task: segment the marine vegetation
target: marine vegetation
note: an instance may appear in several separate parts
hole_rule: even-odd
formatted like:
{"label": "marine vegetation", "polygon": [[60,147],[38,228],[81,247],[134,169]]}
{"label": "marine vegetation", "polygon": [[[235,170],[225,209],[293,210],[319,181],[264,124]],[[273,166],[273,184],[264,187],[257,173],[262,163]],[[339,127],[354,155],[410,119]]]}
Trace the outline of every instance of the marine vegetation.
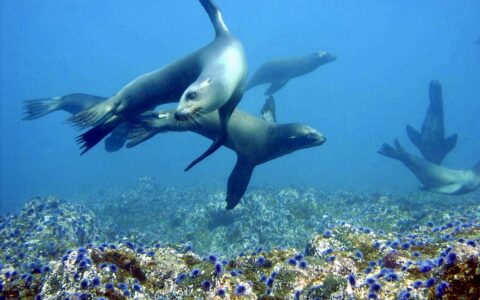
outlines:
{"label": "marine vegetation", "polygon": [[[223,194],[209,189],[195,188],[180,191],[171,187],[157,186],[151,178],[142,178],[130,189],[123,192],[105,190],[91,195],[80,195],[70,203],[53,197],[35,198],[27,202],[19,214],[3,217],[0,222],[0,297],[18,299],[285,299],[411,299],[459,298],[472,299],[480,297],[480,267],[478,259],[480,248],[480,207],[475,194],[470,194],[455,206],[445,207],[447,200],[422,194],[401,198],[393,195],[363,194],[359,192],[328,192],[296,187],[279,189],[264,187],[251,190],[237,212],[226,212],[220,207]],[[190,203],[189,210],[184,211],[178,201]],[[348,217],[356,223],[342,221]],[[156,205],[144,210],[153,201]]]}

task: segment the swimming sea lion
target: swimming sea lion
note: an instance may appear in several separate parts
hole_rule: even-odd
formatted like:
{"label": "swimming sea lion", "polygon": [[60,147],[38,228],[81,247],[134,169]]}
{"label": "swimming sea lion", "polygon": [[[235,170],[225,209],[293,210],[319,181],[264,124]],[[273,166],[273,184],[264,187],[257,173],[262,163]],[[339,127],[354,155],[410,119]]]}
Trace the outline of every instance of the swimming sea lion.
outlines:
{"label": "swimming sea lion", "polygon": [[[72,116],[69,120],[80,128],[94,127],[78,137],[77,141],[81,144],[82,154],[94,146],[123,121],[153,109],[158,105],[173,102],[180,101],[176,116],[180,118],[191,118],[219,109],[221,124],[226,124],[231,113],[241,98],[247,70],[245,57],[242,45],[228,30],[216,5],[211,0],[199,0],[208,14],[214,27],[216,36],[213,42],[189,55],[174,62],[158,70],[142,75],[128,84],[112,97],[105,101]],[[225,125],[221,125],[224,130],[220,130],[216,143],[201,157],[195,163],[207,156],[220,146],[226,134]]]}
{"label": "swimming sea lion", "polygon": [[406,128],[409,139],[420,151],[425,159],[433,163],[440,165],[445,157],[455,146],[457,142],[457,133],[445,139],[444,118],[442,92],[441,84],[437,81],[431,81],[429,95],[430,93],[430,102],[420,133],[408,124]]}
{"label": "swimming sea lion", "polygon": [[[39,118],[55,111],[61,110],[73,114],[77,113],[101,102],[109,98],[79,93],[74,93],[63,96],[51,98],[46,98],[30,100],[25,100],[23,106],[25,115],[23,119],[26,120],[33,120]],[[105,149],[109,152],[114,152],[120,150],[123,146],[126,140],[126,132],[124,126],[120,125],[114,129],[110,135],[105,141]]]}
{"label": "swimming sea lion", "polygon": [[437,165],[405,151],[397,140],[395,140],[395,148],[387,144],[383,144],[382,148],[378,152],[378,153],[397,160],[401,161],[407,168],[411,170],[424,186],[420,189],[442,194],[457,195],[468,193],[477,189],[480,185],[480,162],[471,170],[453,170]]}
{"label": "swimming sea lion", "polygon": [[271,83],[269,87],[265,92],[265,95],[272,95],[283,87],[290,79],[304,75],[313,71],[320,66],[333,61],[336,60],[336,56],[330,54],[326,52],[320,51],[309,55],[301,57],[279,59],[270,61],[260,66],[249,80],[245,89],[246,91],[258,85],[269,83]]}
{"label": "swimming sea lion", "polygon": [[[321,145],[326,141],[325,137],[317,131],[309,126],[295,123],[285,124],[277,124],[259,118],[235,108],[227,127],[229,134],[224,145],[237,154],[237,162],[228,180],[227,189],[226,209],[231,210],[239,203],[246,190],[255,167],[281,156],[291,153],[298,150]],[[139,117],[129,125],[129,137],[128,148],[135,146],[161,132],[176,131],[192,131],[211,139],[215,139],[221,126],[218,115],[214,113],[209,113],[199,120],[189,120],[179,124],[174,117],[174,110],[164,112],[158,112],[157,116]]]}
{"label": "swimming sea lion", "polygon": [[202,114],[208,113],[218,109],[220,124],[220,129],[217,133],[217,137],[207,151],[188,165],[185,171],[187,171],[221,147],[225,141],[227,136],[227,124],[232,113],[242,98],[247,74],[247,64],[243,46],[239,40],[231,34],[224,22],[219,8],[211,1],[201,0],[200,1],[207,12],[215,29],[216,35],[214,46],[209,52],[204,54],[202,60],[206,61],[203,69],[196,81],[189,86],[182,95],[175,113],[176,120],[183,120],[188,117],[193,118],[197,117]]}

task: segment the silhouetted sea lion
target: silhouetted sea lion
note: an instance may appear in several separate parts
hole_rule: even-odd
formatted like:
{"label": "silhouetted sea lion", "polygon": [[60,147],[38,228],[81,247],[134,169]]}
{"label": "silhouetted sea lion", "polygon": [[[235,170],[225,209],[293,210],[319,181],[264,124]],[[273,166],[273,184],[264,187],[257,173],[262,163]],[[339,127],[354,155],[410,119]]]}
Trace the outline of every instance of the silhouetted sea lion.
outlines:
{"label": "silhouetted sea lion", "polygon": [[336,60],[336,56],[330,54],[326,52],[320,51],[309,55],[301,57],[279,59],[270,61],[260,66],[249,80],[245,89],[246,91],[258,85],[269,83],[271,84],[265,92],[265,95],[272,95],[283,87],[290,79],[304,75],[313,71],[317,68],[322,65]]}
{"label": "silhouetted sea lion", "polygon": [[81,144],[82,154],[89,150],[101,140],[116,127],[124,121],[153,109],[158,105],[181,100],[176,113],[177,118],[192,118],[219,109],[219,113],[222,127],[214,144],[198,159],[193,162],[190,167],[215,151],[222,143],[226,134],[225,126],[231,113],[240,100],[243,93],[243,87],[247,70],[246,61],[242,45],[228,30],[217,7],[211,0],[199,0],[208,14],[214,27],[216,36],[213,42],[189,55],[174,62],[158,70],[142,75],[128,84],[112,97],[105,101],[72,116],[69,121],[81,128],[94,127],[78,137],[77,141]]}
{"label": "silhouetted sea lion", "polygon": [[[58,97],[29,100],[24,101],[24,105],[23,106],[25,115],[23,119],[26,120],[33,120],[59,110],[65,111],[71,114],[75,114],[90,107],[108,99],[108,98],[80,93],[74,93]],[[125,126],[120,125],[111,132],[110,136],[105,141],[105,149],[109,152],[114,152],[120,150],[123,146],[126,140]]]}
{"label": "silhouetted sea lion", "polygon": [[[285,124],[277,124],[259,118],[240,110],[236,109],[231,116],[228,127],[229,134],[224,145],[237,153],[237,162],[228,180],[227,191],[227,210],[233,209],[238,204],[245,192],[255,167],[276,158],[293,152],[302,149],[321,145],[326,141],[325,137],[317,131],[309,126],[295,123]],[[126,147],[133,147],[161,132],[176,131],[192,131],[211,139],[216,137],[221,125],[217,114],[211,112],[198,120],[190,120],[180,123],[176,122],[173,111],[158,112],[156,116],[139,117],[129,125],[129,141]]]}
{"label": "silhouetted sea lion", "polygon": [[471,170],[454,170],[443,167],[427,161],[422,158],[407,152],[401,146],[397,139],[395,141],[395,148],[387,144],[383,144],[382,148],[378,152],[378,153],[397,160],[401,161],[407,168],[411,170],[414,174],[424,185],[421,189],[442,194],[457,195],[468,193],[477,189],[480,185],[480,162]]}
{"label": "silhouetted sea lion", "polygon": [[442,92],[441,84],[437,81],[431,81],[429,93],[430,97],[430,102],[420,133],[408,124],[406,128],[409,139],[420,151],[425,159],[433,163],[440,165],[445,157],[455,146],[457,142],[457,135],[455,134],[445,139],[444,118]]}

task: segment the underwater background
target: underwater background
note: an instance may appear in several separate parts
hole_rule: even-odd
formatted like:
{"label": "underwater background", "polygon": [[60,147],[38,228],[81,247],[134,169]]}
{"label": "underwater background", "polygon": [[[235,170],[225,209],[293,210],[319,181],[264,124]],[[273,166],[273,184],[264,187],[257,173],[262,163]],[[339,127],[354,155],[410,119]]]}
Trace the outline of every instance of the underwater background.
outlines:
{"label": "underwater background", "polygon": [[[477,1],[429,1],[400,3],[395,1],[344,2],[332,1],[246,1],[238,2],[224,1],[219,3],[230,28],[244,43],[251,74],[264,62],[277,57],[299,56],[322,50],[338,56],[336,60],[303,77],[293,80],[276,95],[278,123],[299,122],[315,127],[327,137],[327,142],[320,147],[301,151],[273,161],[256,169],[250,186],[267,184],[278,186],[293,184],[339,189],[398,190],[415,190],[418,186],[415,178],[396,162],[375,154],[380,145],[397,137],[412,151],[405,134],[405,124],[420,128],[428,103],[428,85],[431,79],[439,80],[443,85],[446,134],[459,134],[458,145],[447,158],[444,165],[454,168],[470,168],[478,162],[480,145],[479,133],[480,89],[480,46],[474,44],[478,37],[480,5]],[[140,176],[152,176],[162,184],[178,186],[208,184],[223,188],[235,160],[233,152],[224,148],[187,174],[182,169],[210,143],[207,139],[190,133],[160,135],[137,148],[109,154],[100,145],[82,157],[74,140],[79,133],[63,122],[69,116],[60,111],[35,121],[21,121],[23,100],[80,92],[108,97],[140,74],[153,70],[206,44],[213,38],[213,29],[198,2],[182,0],[173,2],[114,2],[2,1],[1,92],[1,196],[4,212],[17,208],[29,196],[52,194],[67,196],[98,187],[120,187],[131,184]],[[239,107],[256,115],[264,103],[263,86],[245,93]]]}
{"label": "underwater background", "polygon": [[[442,164],[453,169],[470,169],[480,161],[480,44],[480,1],[355,1],[217,0],[229,29],[244,43],[250,75],[262,64],[274,58],[306,55],[321,50],[335,55],[338,59],[292,81],[275,95],[277,123],[296,122],[312,126],[327,137],[327,143],[276,159],[256,168],[247,191],[238,208],[228,213],[223,210],[227,179],[235,163],[235,153],[224,147],[186,174],[182,169],[209,146],[210,141],[194,133],[164,133],[137,147],[107,154],[102,143],[81,157],[75,137],[80,133],[64,122],[69,115],[59,111],[33,121],[22,121],[22,101],[79,92],[109,97],[137,76],[158,68],[210,42],[215,37],[209,19],[197,1],[0,1],[0,296],[5,285],[13,295],[38,295],[61,299],[82,289],[83,279],[92,290],[96,273],[104,290],[88,291],[98,296],[156,298],[169,289],[168,299],[193,294],[207,298],[218,292],[204,282],[225,287],[227,294],[242,296],[265,294],[289,300],[301,286],[304,299],[324,299],[337,291],[363,299],[373,294],[392,300],[419,281],[429,290],[415,294],[418,299],[432,299],[441,289],[454,293],[479,283],[480,191],[463,196],[443,196],[419,191],[420,182],[401,163],[376,154],[382,144],[397,138],[411,153],[419,153],[406,137],[405,126],[421,127],[428,104],[428,84],[437,79],[443,87],[446,136],[458,133],[458,144]],[[263,85],[246,92],[238,107],[257,116],[265,100]],[[20,293],[11,278],[14,269],[23,274],[33,274],[32,284]],[[384,286],[377,291],[368,276],[389,269],[375,279]],[[107,283],[121,283],[128,283],[128,296],[123,287],[107,288]],[[217,258],[227,260],[220,275],[216,268]],[[72,259],[71,269],[66,272],[58,265]],[[124,265],[125,260],[138,262],[138,266]],[[20,245],[32,242],[28,252]],[[459,276],[471,272],[476,274],[471,278]],[[188,284],[180,285],[184,273]],[[354,286],[366,285],[362,293]],[[193,275],[198,268],[204,277]],[[62,289],[47,282],[61,283]],[[470,295],[480,295],[478,288]],[[447,263],[437,264],[440,257]],[[436,281],[428,286],[430,277]]]}

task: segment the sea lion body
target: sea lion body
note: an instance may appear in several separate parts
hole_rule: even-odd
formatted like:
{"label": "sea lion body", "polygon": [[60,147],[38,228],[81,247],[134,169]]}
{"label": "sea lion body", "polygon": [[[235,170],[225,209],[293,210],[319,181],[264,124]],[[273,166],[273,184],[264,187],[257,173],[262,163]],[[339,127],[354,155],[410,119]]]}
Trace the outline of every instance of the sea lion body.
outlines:
{"label": "sea lion body", "polygon": [[[318,146],[325,142],[326,138],[310,126],[294,123],[277,125],[271,122],[260,119],[236,108],[231,116],[228,126],[229,134],[224,145],[237,154],[237,162],[229,177],[227,189],[227,209],[232,209],[238,204],[245,192],[255,167],[274,159],[301,149]],[[133,147],[161,132],[176,131],[192,131],[213,140],[221,129],[221,123],[217,114],[211,113],[198,120],[187,121],[180,124],[174,119],[174,111],[159,112],[156,116],[141,117],[131,122],[129,132],[129,141],[126,147]]]}
{"label": "sea lion body", "polygon": [[244,90],[248,90],[258,85],[270,83],[269,88],[265,91],[265,95],[272,95],[278,91],[284,86],[293,78],[301,76],[310,73],[320,66],[327,63],[336,60],[335,56],[325,52],[321,51],[305,56],[272,60],[260,66],[249,80]]}
{"label": "sea lion body", "polygon": [[468,193],[473,191],[480,187],[480,162],[471,170],[452,170],[430,162],[422,158],[405,151],[397,140],[395,142],[395,148],[387,144],[383,145],[379,153],[388,157],[401,161],[419,180],[424,185],[421,189],[442,194],[457,195]]}
{"label": "sea lion body", "polygon": [[[83,149],[82,154],[89,150],[121,123],[146,111],[152,110],[159,105],[179,101],[177,116],[181,115],[186,118],[192,118],[199,114],[204,114],[220,108],[226,107],[221,115],[222,124],[226,124],[231,113],[240,100],[243,93],[243,86],[246,76],[246,61],[242,45],[228,30],[216,5],[210,0],[199,0],[211,19],[216,33],[215,39],[204,47],[158,70],[140,76],[125,86],[111,98],[90,108],[72,116],[69,121],[81,128],[94,127],[78,137],[77,141]],[[216,145],[194,163],[196,163],[213,152],[220,146]],[[226,130],[222,130],[222,138],[226,137]],[[219,137],[218,144],[223,141]]]}
{"label": "sea lion body", "polygon": [[433,163],[440,165],[447,154],[456,146],[457,140],[457,135],[455,134],[445,139],[444,118],[442,91],[440,83],[436,81],[431,81],[429,93],[430,97],[430,101],[420,133],[408,124],[407,127],[407,133],[411,142],[419,149],[425,159]]}

